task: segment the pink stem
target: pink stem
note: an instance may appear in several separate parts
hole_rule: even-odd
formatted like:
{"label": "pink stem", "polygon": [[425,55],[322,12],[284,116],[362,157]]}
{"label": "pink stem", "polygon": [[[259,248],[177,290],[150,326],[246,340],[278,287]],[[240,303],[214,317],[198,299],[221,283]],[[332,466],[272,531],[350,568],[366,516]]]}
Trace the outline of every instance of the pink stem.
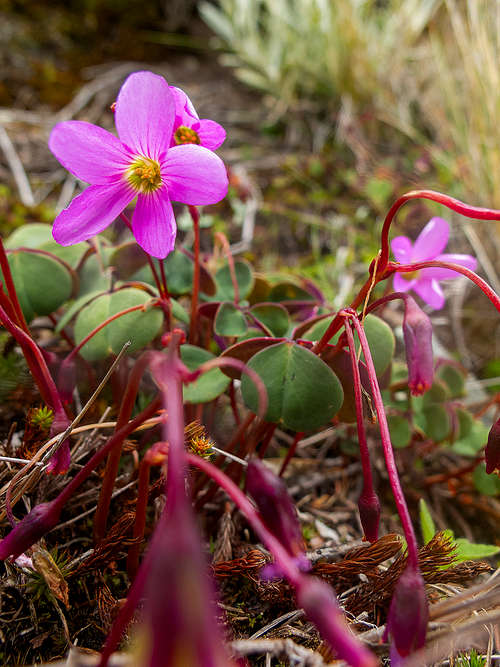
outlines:
{"label": "pink stem", "polygon": [[390,261],[387,266],[387,271],[406,272],[413,272],[422,269],[434,267],[444,268],[452,270],[465,276],[477,285],[489,299],[500,313],[500,298],[487,282],[468,268],[453,263],[445,262],[438,260],[429,260],[431,261],[420,262],[407,265],[401,265]]}
{"label": "pink stem", "polygon": [[372,471],[370,461],[370,456],[366,436],[363,417],[363,406],[361,388],[361,380],[356,348],[353,334],[349,320],[345,320],[345,330],[348,343],[353,375],[353,380],[355,403],[358,439],[360,449],[361,461],[363,472],[363,494],[371,496],[375,495],[373,484]]}
{"label": "pink stem", "polygon": [[36,381],[43,399],[52,408],[55,413],[64,413],[63,405],[56,386],[48,368],[44,357],[41,351],[33,339],[23,330],[12,321],[4,309],[0,305],[0,320],[9,333],[13,336],[22,349],[28,365]]}
{"label": "pink stem", "polygon": [[[122,449],[122,441],[118,440],[115,447],[110,450],[106,464],[97,506],[96,512],[94,516],[94,540],[99,541],[104,537],[112,494],[118,470]],[[150,355],[147,351],[137,360],[130,374],[123,398],[122,399],[116,426],[116,431],[119,431],[130,419],[141,380],[147,366],[150,360]]]}
{"label": "pink stem", "polygon": [[29,335],[29,330],[19,302],[12,275],[3,243],[3,242],[0,236],[0,267],[5,283],[8,295],[16,314],[17,324]]}
{"label": "pink stem", "polygon": [[382,398],[368,342],[363,328],[355,312],[351,310],[346,309],[341,312],[341,316],[351,318],[358,334],[368,371],[370,381],[372,396],[377,415],[387,469],[391,486],[407,543],[409,562],[418,569],[418,546],[414,529],[401,486],[395,460]]}
{"label": "pink stem", "polygon": [[283,462],[279,471],[279,476],[282,477],[295,453],[297,448],[298,443],[303,436],[304,436],[304,432],[298,432],[295,436],[293,442],[288,451]]}
{"label": "pink stem", "polygon": [[189,205],[188,207],[193,222],[194,238],[194,260],[193,287],[191,301],[191,305],[189,331],[189,342],[196,345],[197,339],[197,329],[198,307],[200,283],[200,240],[199,213],[198,209],[194,206]]}
{"label": "pink stem", "polygon": [[198,468],[214,480],[219,487],[223,489],[240,510],[256,533],[275,558],[281,569],[292,585],[296,586],[301,582],[302,576],[294,560],[280,543],[268,530],[262,521],[255,507],[237,485],[222,471],[207,461],[193,454],[187,453],[187,459],[188,463]]}
{"label": "pink stem", "polygon": [[393,205],[390,209],[385,219],[381,235],[381,252],[378,267],[378,273],[383,272],[387,265],[389,257],[389,231],[393,220],[398,210],[408,201],[415,199],[427,199],[441,204],[462,215],[472,219],[483,220],[500,220],[500,211],[498,210],[471,206],[459,200],[444,194],[430,190],[415,190],[407,193],[401,196]]}

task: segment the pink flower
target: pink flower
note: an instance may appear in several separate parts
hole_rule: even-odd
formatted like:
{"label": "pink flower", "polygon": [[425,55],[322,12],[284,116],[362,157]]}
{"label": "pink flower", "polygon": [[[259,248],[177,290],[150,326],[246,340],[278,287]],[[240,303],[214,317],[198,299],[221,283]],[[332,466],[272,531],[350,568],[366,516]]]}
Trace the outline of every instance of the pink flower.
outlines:
{"label": "pink flower", "polygon": [[[477,263],[474,257],[464,254],[441,254],[447,244],[450,230],[447,221],[439,217],[434,217],[426,225],[414,243],[407,236],[400,236],[393,239],[391,243],[391,249],[397,261],[402,264],[409,264],[431,260],[455,263],[475,271]],[[436,267],[423,269],[412,273],[394,273],[394,289],[399,292],[414,290],[428,305],[437,310],[442,308],[444,304],[444,295],[438,281],[458,277],[457,273],[449,269]]]}
{"label": "pink flower", "polygon": [[186,144],[198,144],[208,149],[213,151],[220,147],[226,138],[226,131],[217,123],[208,119],[202,119],[200,120],[189,98],[181,89],[174,87],[170,87],[175,103],[175,118],[171,142],[171,146]]}
{"label": "pink flower", "polygon": [[181,145],[170,147],[175,119],[175,97],[164,78],[148,72],[135,72],[128,77],[118,94],[115,113],[115,122],[119,138],[99,127],[83,121],[65,121],[53,127],[48,146],[63,166],[79,179],[90,183],[90,187],[72,201],[69,206],[56,217],[53,229],[54,239],[62,245],[71,245],[90,238],[104,230],[125,208],[137,196],[137,201],[132,220],[132,231],[139,245],[149,254],[159,258],[165,258],[174,247],[176,227],[171,200],[192,205],[213,204],[223,199],[227,192],[228,183],[226,170],[222,161],[211,150],[199,145]]}

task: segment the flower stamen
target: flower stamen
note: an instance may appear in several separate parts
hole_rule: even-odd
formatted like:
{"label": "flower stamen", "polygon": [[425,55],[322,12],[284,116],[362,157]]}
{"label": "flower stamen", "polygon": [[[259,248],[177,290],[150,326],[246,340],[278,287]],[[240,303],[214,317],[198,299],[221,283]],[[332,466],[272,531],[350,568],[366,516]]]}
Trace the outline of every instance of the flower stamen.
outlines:
{"label": "flower stamen", "polygon": [[174,140],[177,145],[188,144],[201,144],[201,140],[197,132],[191,128],[182,125],[177,128],[174,134]]}
{"label": "flower stamen", "polygon": [[162,184],[161,170],[160,165],[157,161],[144,157],[137,157],[126,172],[127,180],[134,189],[141,193],[151,193],[158,189]]}

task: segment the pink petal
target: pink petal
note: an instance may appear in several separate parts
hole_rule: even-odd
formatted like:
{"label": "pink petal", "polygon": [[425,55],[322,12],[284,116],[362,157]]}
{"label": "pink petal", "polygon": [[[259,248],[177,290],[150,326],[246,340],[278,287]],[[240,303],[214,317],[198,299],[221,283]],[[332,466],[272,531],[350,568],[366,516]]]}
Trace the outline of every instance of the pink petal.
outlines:
{"label": "pink petal", "polygon": [[411,263],[413,245],[411,241],[408,237],[404,236],[399,236],[394,238],[391,242],[391,248],[395,258],[397,262],[404,264]]}
{"label": "pink petal", "polygon": [[434,309],[437,310],[441,309],[444,305],[445,301],[444,295],[440,286],[436,280],[419,279],[413,289],[426,303]]}
{"label": "pink petal", "polygon": [[174,97],[176,118],[174,129],[180,125],[185,125],[190,127],[193,120],[198,120],[198,116],[190,99],[182,89],[170,85],[170,90]]}
{"label": "pink petal", "polygon": [[105,229],[125,208],[135,195],[134,191],[125,184],[115,186],[91,185],[81,194],[72,200],[69,206],[59,214],[55,220],[52,232],[55,240],[63,246],[71,245],[90,238]]}
{"label": "pink petal", "polygon": [[53,129],[49,139],[49,148],[63,166],[80,180],[96,185],[110,184],[120,179],[122,174],[131,161],[131,157],[124,145],[114,135],[99,127],[83,121],[66,121],[57,124]]}
{"label": "pink petal", "polygon": [[201,141],[201,145],[212,151],[220,147],[225,140],[226,136],[226,132],[223,127],[214,121],[207,119],[203,119],[199,121],[198,126],[194,125],[193,128],[198,134]]}
{"label": "pink petal", "polygon": [[217,203],[227,195],[228,181],[226,169],[222,161],[216,154],[204,147],[192,144],[178,145],[170,149],[162,166],[162,177],[167,186],[169,199],[192,205],[204,205]]}
{"label": "pink petal", "polygon": [[165,79],[150,72],[143,72],[132,73],[124,83],[117,97],[115,116],[115,121],[120,139],[134,152],[158,161],[169,147],[172,134],[175,112],[175,105],[173,96]]}
{"label": "pink petal", "polygon": [[173,211],[166,188],[162,188],[152,193],[140,194],[137,199],[137,204],[133,215],[132,224],[133,233],[138,243],[148,254],[161,259],[166,257],[174,248],[176,233],[176,224]]}
{"label": "pink petal", "polygon": [[413,288],[417,281],[416,279],[410,280],[406,280],[401,273],[395,273],[394,275],[393,284],[394,290],[398,292],[405,292]]}
{"label": "pink petal", "polygon": [[[435,260],[457,264],[473,271],[477,268],[477,260],[473,256],[465,254],[443,254],[436,257]],[[455,279],[462,275],[457,272],[449,269],[435,267],[422,270],[422,278],[438,280],[451,279]]]}
{"label": "pink petal", "polygon": [[427,224],[421,232],[415,242],[413,247],[412,258],[414,262],[433,259],[443,251],[448,241],[449,235],[449,225],[447,221],[439,217],[433,217]]}

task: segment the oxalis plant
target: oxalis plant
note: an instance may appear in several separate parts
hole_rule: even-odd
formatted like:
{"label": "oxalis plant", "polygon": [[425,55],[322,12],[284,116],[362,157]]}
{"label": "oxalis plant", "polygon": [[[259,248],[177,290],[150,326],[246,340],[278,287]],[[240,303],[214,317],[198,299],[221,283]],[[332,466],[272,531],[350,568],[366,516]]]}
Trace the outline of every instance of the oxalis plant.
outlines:
{"label": "oxalis plant", "polygon": [[[433,360],[431,321],[412,296],[413,292],[435,310],[445,305],[440,281],[466,275],[500,311],[500,298],[478,274],[473,256],[443,254],[450,233],[447,221],[436,217],[426,225],[414,243],[403,235],[389,240],[392,222],[401,206],[413,199],[429,199],[472,219],[500,220],[500,211],[474,207],[435,191],[412,191],[395,201],[382,226],[380,250],[368,268],[367,279],[350,305],[332,313],[317,287],[305,280],[274,283],[255,275],[246,261],[232,257],[226,238],[217,234],[214,242],[223,260],[215,274],[200,257],[200,207],[223,200],[229,184],[224,164],[214,152],[225,139],[225,130],[213,120],[200,119],[186,94],[150,72],[135,72],[125,80],[113,108],[118,137],[92,124],[78,121],[59,122],[52,131],[48,145],[61,164],[77,178],[90,184],[54,221],[51,240],[46,225],[31,225],[18,229],[0,248],[0,321],[22,351],[43,400],[47,441],[11,482],[6,494],[6,513],[13,528],[0,543],[0,557],[30,568],[38,541],[56,526],[66,503],[101,464],[105,465],[93,525],[97,545],[107,536],[112,496],[126,438],[139,430],[152,433],[140,453],[133,542],[128,547],[127,570],[132,584],[103,648],[99,666],[105,667],[140,603],[143,607],[137,665],[233,665],[217,627],[212,584],[208,577],[195,515],[222,488],[275,559],[262,576],[285,578],[295,591],[297,602],[338,657],[355,667],[370,667],[379,661],[352,633],[330,585],[311,575],[295,507],[280,476],[276,475],[261,461],[277,424],[297,434],[280,470],[282,475],[303,435],[329,424],[356,423],[363,476],[359,515],[366,540],[374,543],[379,537],[380,502],[374,487],[366,431],[367,409],[378,429],[389,480],[406,542],[406,566],[395,586],[386,626],[394,665],[424,646],[429,613],[416,536],[396,467],[393,446],[405,446],[416,428],[430,438],[472,448],[479,463],[485,443],[486,476],[500,467],[500,422],[489,432],[454,400],[463,377],[458,365]],[[85,430],[82,419],[112,372],[118,378],[113,391],[117,414],[112,435],[71,475],[70,437]],[[376,315],[390,299],[402,302],[406,369],[398,369],[397,384],[405,399],[394,397],[389,390],[394,337],[390,327]],[[66,475],[70,477],[60,493],[18,520],[16,502],[41,474]],[[151,468],[163,469],[165,504],[145,547]],[[40,346],[29,327],[36,316],[48,316],[67,351],[64,358]],[[175,246],[176,224],[171,201],[187,204],[193,225],[193,250]],[[114,246],[96,236],[120,217],[135,239]],[[220,451],[209,434],[220,413],[230,410],[234,427]],[[149,402],[137,403],[144,379],[149,379]],[[97,380],[102,361],[110,368],[102,382]],[[382,298],[373,297],[378,282],[387,285]],[[87,393],[88,403],[78,410],[75,398]],[[125,211],[134,202],[131,220]]]}

